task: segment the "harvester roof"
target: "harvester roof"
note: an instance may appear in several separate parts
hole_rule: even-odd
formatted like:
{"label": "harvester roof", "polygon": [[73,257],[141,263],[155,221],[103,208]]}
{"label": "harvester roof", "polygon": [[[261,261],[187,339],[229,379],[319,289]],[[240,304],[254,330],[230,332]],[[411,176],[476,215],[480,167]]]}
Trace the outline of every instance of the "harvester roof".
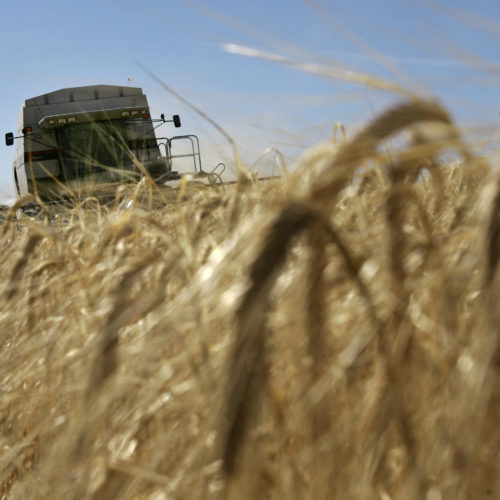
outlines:
{"label": "harvester roof", "polygon": [[72,102],[77,102],[94,101],[102,99],[108,99],[132,96],[143,95],[142,89],[135,87],[107,85],[93,85],[73,88],[66,88],[40,95],[26,100],[24,106],[39,106]]}

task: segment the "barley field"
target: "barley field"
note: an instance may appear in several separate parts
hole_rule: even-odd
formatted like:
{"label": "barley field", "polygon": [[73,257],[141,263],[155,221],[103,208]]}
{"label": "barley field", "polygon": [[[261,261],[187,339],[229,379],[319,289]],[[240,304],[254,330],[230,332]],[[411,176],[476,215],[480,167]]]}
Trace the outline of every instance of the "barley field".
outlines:
{"label": "barley field", "polygon": [[385,111],[356,134],[344,136],[305,152],[293,169],[283,169],[282,178],[260,183],[241,165],[237,184],[197,188],[186,182],[166,197],[146,179],[107,205],[92,200],[60,208],[53,217],[48,209],[34,218],[14,216],[25,198],[6,211],[0,226],[0,497],[8,499],[343,499],[500,499],[500,174],[494,158],[473,155],[446,110],[436,102],[412,98]]}

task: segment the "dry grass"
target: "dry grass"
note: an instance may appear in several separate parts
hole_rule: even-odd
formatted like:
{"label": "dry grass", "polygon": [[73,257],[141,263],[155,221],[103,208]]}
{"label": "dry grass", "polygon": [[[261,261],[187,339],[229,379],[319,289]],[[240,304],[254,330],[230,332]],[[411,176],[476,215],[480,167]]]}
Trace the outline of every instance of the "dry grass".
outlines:
{"label": "dry grass", "polygon": [[[350,140],[322,146],[304,155],[295,170],[279,181],[256,183],[245,180],[234,186],[191,191],[184,186],[162,204],[139,186],[108,208],[94,202],[61,211],[57,226],[47,221],[13,220],[14,208],[0,227],[1,271],[0,345],[1,493],[9,498],[99,499],[236,498],[338,498],[471,499],[500,497],[500,361],[499,326],[500,178],[495,170],[469,153],[445,110],[433,102],[410,101],[385,113]],[[389,151],[385,141],[406,132],[410,137],[405,146]],[[442,160],[444,151],[455,155],[453,160]]]}

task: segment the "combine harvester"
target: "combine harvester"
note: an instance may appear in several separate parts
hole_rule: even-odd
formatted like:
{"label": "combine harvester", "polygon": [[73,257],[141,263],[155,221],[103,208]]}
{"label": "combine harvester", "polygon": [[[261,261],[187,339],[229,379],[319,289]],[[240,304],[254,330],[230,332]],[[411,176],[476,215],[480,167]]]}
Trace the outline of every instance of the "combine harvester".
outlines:
{"label": "combine harvester", "polygon": [[[13,173],[15,186],[18,198],[29,193],[44,203],[56,203],[66,200],[82,200],[90,196],[103,200],[115,198],[118,186],[149,176],[158,187],[169,181],[180,179],[182,174],[172,169],[174,161],[193,162],[187,171],[196,176],[219,180],[225,165],[219,163],[212,173],[205,173],[202,168],[198,137],[194,135],[180,135],[172,137],[156,137],[155,130],[165,123],[173,123],[176,128],[181,126],[180,118],[175,114],[170,121],[162,114],[160,119],[152,119],[146,97],[140,88],[106,85],[96,85],[63,89],[26,100],[20,111],[18,122],[18,134],[7,133],[5,137],[8,147],[16,143]],[[172,155],[172,145],[183,141],[185,154]]]}

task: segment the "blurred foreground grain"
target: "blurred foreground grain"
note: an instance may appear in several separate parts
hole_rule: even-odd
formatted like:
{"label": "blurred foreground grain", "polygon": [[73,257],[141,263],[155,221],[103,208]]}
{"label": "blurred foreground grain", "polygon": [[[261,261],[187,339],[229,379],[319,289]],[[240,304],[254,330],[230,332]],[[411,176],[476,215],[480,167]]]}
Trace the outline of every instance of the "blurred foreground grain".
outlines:
{"label": "blurred foreground grain", "polygon": [[[152,208],[138,202],[137,189],[127,202],[105,207],[93,202],[63,210],[57,225],[46,220],[14,219],[14,208],[0,226],[1,275],[0,280],[0,492],[6,498],[97,499],[244,498],[469,499],[500,498],[500,265],[500,176],[492,166],[471,156],[446,112],[435,103],[412,101],[388,111],[344,143],[323,145],[305,154],[295,169],[280,180],[187,190]],[[405,133],[404,145],[389,150],[385,141]]]}

